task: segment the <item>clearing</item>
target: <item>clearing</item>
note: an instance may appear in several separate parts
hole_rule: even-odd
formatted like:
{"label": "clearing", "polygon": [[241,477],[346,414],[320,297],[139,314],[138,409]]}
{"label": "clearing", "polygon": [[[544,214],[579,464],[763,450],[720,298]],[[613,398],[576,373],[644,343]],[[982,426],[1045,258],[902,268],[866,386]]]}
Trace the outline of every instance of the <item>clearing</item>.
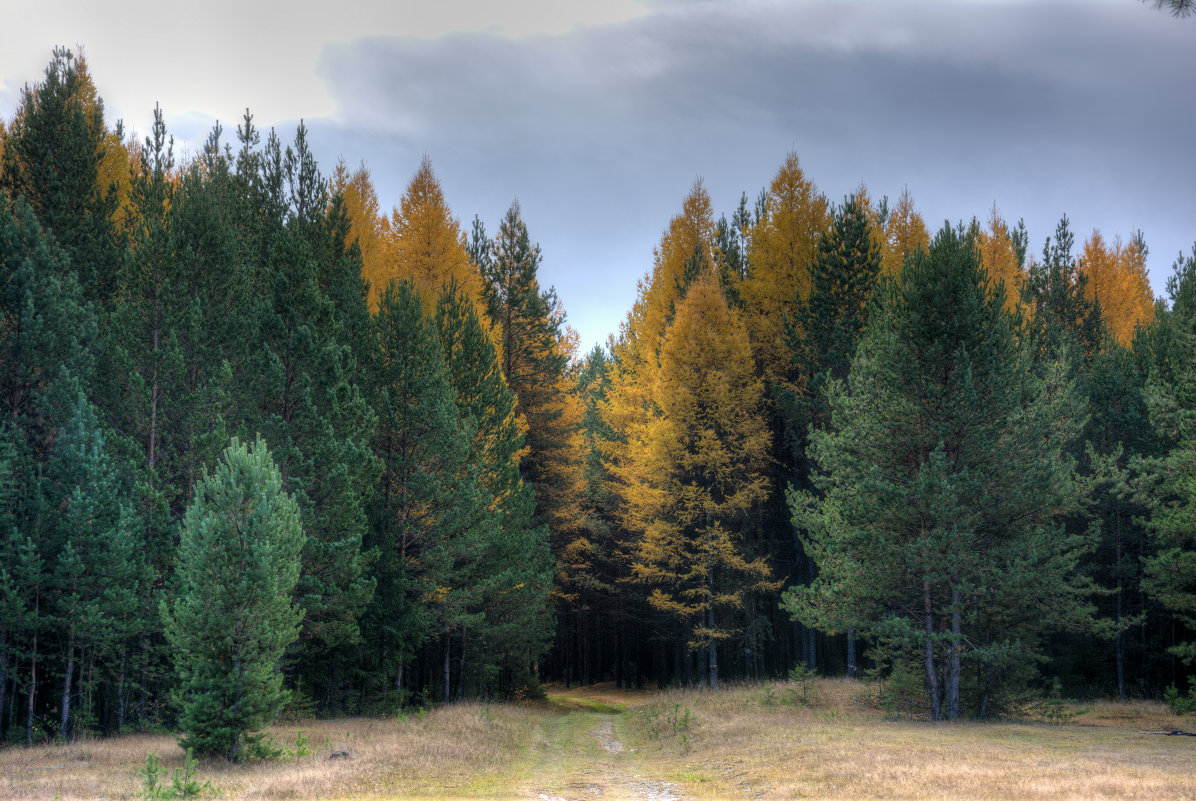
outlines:
{"label": "clearing", "polygon": [[[885,719],[875,705],[875,686],[844,680],[819,680],[804,702],[800,686],[785,682],[736,686],[714,693],[693,690],[660,692],[619,691],[608,685],[577,689],[550,688],[549,702],[531,705],[462,703],[395,718],[319,720],[275,727],[270,733],[279,746],[295,748],[301,730],[311,752],[283,761],[236,766],[210,761],[200,766],[199,779],[210,781],[225,801],[240,799],[497,799],[515,801],[707,801],[711,799],[1042,799],[1196,799],[1196,738],[1152,735],[1174,729],[1195,729],[1196,723],[1173,716],[1161,704],[1099,702],[1055,712],[1056,724],[1040,720],[944,724]],[[138,735],[123,738],[0,750],[0,799],[129,799],[145,797],[139,770],[150,752],[160,754],[168,776],[182,764],[182,756],[169,735]],[[350,759],[328,760],[338,750],[348,751]]]}

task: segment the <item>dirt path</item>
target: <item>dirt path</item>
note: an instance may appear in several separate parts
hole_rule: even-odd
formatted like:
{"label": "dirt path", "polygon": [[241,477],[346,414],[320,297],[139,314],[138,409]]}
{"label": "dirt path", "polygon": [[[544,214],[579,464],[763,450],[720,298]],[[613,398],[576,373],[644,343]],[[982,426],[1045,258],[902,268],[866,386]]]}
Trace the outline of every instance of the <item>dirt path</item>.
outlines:
{"label": "dirt path", "polygon": [[536,801],[683,801],[676,785],[641,775],[634,750],[625,747],[616,733],[619,715],[580,711],[574,711],[548,721],[534,747],[533,764],[523,797]]}

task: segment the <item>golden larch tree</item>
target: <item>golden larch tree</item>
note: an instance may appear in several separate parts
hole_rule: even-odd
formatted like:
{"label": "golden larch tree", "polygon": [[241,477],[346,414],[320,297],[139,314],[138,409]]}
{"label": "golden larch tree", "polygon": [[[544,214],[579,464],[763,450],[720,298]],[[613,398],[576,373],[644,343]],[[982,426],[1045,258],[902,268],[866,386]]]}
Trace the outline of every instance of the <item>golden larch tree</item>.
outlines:
{"label": "golden larch tree", "polygon": [[611,388],[603,412],[615,435],[614,441],[606,445],[607,457],[617,482],[624,471],[637,472],[643,465],[631,457],[630,444],[642,436],[642,429],[654,410],[651,392],[658,369],[656,354],[688,281],[699,272],[709,271],[713,266],[715,226],[711,201],[703,184],[699,179],[683,202],[681,212],[672,218],[654,252],[653,270],[638,281],[638,298],[620,328],[620,336],[613,344],[614,366],[611,377]]}
{"label": "golden larch tree", "polygon": [[674,313],[688,276],[710,269],[715,262],[714,249],[715,224],[711,199],[703,183],[699,178],[683,202],[681,213],[672,218],[662,237],[660,244],[654,249],[654,265],[651,275],[641,279],[639,297],[636,304],[637,318],[636,338],[655,344],[659,342]]}
{"label": "golden larch tree", "polygon": [[828,201],[803,173],[796,153],[790,153],[773,179],[766,194],[765,213],[751,231],[749,243],[750,275],[738,288],[744,322],[750,335],[754,357],[768,382],[779,382],[789,368],[791,356],[783,340],[786,317],[794,311],[798,297],[808,299],[810,288],[809,268],[818,240],[831,222]]}
{"label": "golden larch tree", "polygon": [[346,237],[346,244],[357,242],[361,253],[363,278],[369,283],[369,308],[372,313],[376,313],[380,299],[388,283],[397,276],[388,273],[388,253],[390,234],[389,219],[380,213],[380,204],[370,173],[363,161],[356,170],[350,172],[343,160],[336,165],[331,182],[333,193],[341,195],[350,220],[350,229]]}
{"label": "golden larch tree", "polygon": [[909,188],[905,187],[889,211],[883,230],[884,244],[882,248],[881,268],[882,274],[889,276],[898,276],[906,258],[919,249],[925,250],[929,248],[930,240],[924,220],[917,211]]}
{"label": "golden larch tree", "polygon": [[640,479],[627,495],[624,525],[642,535],[633,557],[632,576],[651,588],[650,605],[676,618],[688,634],[689,646],[706,650],[711,687],[718,683],[718,643],[733,635],[725,613],[742,608],[748,593],[777,589],[765,560],[746,556],[740,534],[754,509],[770,492],[768,461],[771,439],[763,414],[764,382],[755,374],[747,328],[727,303],[716,276],[709,271],[695,278],[679,307],[660,347],[658,379],[651,390],[658,414],[644,427],[635,458],[641,461]]}
{"label": "golden larch tree", "polygon": [[987,229],[982,229],[976,243],[981,264],[993,288],[1000,282],[1004,283],[1005,295],[1003,307],[1007,312],[1011,312],[1021,305],[1021,292],[1026,275],[1019,262],[1015,246],[1011,237],[1009,228],[994,203],[989,215]]}
{"label": "golden larch tree", "polygon": [[[367,262],[364,269],[371,284],[371,299],[378,297],[391,281],[406,280],[419,292],[427,314],[433,314],[438,297],[453,283],[459,292],[471,302],[493,340],[493,328],[483,293],[483,279],[469,257],[464,234],[457,219],[453,215],[429,161],[425,156],[388,222],[378,225],[384,240],[383,256],[372,276]],[[363,194],[363,208],[368,208],[369,194]],[[376,308],[376,300],[371,300],[372,308]]]}
{"label": "golden larch tree", "polygon": [[1080,259],[1080,270],[1087,275],[1086,296],[1099,302],[1102,317],[1110,332],[1119,344],[1126,346],[1131,343],[1136,326],[1151,323],[1154,315],[1154,300],[1145,267],[1146,246],[1140,232],[1125,245],[1116,237],[1111,245],[1107,244],[1099,231],[1094,230],[1084,246]]}

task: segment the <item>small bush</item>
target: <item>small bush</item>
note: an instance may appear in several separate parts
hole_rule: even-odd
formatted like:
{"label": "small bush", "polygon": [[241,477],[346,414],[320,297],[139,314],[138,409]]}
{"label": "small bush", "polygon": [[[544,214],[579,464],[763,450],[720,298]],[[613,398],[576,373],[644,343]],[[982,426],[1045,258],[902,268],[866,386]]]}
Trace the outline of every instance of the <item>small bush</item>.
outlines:
{"label": "small bush", "polygon": [[157,754],[147,754],[145,768],[139,772],[143,781],[143,797],[148,801],[173,801],[177,799],[194,799],[217,794],[215,788],[207,781],[200,782],[197,777],[197,762],[194,758],[191,750],[187,750],[182,768],[174,770],[169,787],[163,783],[164,772]]}
{"label": "small bush", "polygon": [[918,671],[909,667],[906,662],[896,662],[888,678],[880,683],[878,693],[878,704],[888,718],[912,717],[923,712],[926,692],[922,677]]}
{"label": "small bush", "polygon": [[1062,724],[1070,721],[1083,714],[1088,710],[1071,710],[1065,704],[1062,697],[1062,686],[1060,680],[1056,677],[1053,681],[1051,691],[1041,703],[1039,709],[1042,716],[1051,723]]}
{"label": "small bush", "polygon": [[517,702],[524,703],[543,701],[547,698],[542,682],[529,671],[525,670],[516,675],[513,680],[512,698]]}
{"label": "small bush", "polygon": [[1164,702],[1176,715],[1188,715],[1196,713],[1196,680],[1189,679],[1189,690],[1186,695],[1182,694],[1174,684],[1168,687],[1164,693]]}
{"label": "small bush", "polygon": [[818,698],[816,681],[817,677],[816,672],[808,667],[804,662],[791,669],[789,676],[790,681],[797,685],[789,690],[791,702],[805,706],[809,706],[817,703]]}

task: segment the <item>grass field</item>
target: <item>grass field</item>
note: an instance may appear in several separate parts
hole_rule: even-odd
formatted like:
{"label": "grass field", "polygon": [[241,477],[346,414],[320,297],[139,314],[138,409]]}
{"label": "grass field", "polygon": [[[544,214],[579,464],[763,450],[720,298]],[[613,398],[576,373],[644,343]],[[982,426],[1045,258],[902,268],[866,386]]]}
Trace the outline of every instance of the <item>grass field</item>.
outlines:
{"label": "grass field", "polygon": [[[211,782],[222,799],[510,799],[670,801],[713,799],[1196,799],[1196,738],[1156,736],[1144,732],[1196,727],[1195,723],[1171,716],[1161,704],[1096,702],[1064,725],[1036,721],[940,724],[886,720],[868,699],[868,686],[844,680],[820,680],[814,704],[796,703],[796,685],[777,683],[734,687],[715,693],[697,691],[635,692],[604,686],[551,690],[549,702],[535,705],[458,704],[403,718],[314,721],[278,727],[269,732],[279,745],[292,745],[302,729],[312,753],[299,759],[240,766],[202,762],[198,778]],[[183,763],[172,737],[140,735],[115,739],[0,750],[0,799],[130,799],[143,797],[139,773],[149,752],[159,754],[168,773]],[[348,750],[352,759],[328,761],[333,750]]]}

